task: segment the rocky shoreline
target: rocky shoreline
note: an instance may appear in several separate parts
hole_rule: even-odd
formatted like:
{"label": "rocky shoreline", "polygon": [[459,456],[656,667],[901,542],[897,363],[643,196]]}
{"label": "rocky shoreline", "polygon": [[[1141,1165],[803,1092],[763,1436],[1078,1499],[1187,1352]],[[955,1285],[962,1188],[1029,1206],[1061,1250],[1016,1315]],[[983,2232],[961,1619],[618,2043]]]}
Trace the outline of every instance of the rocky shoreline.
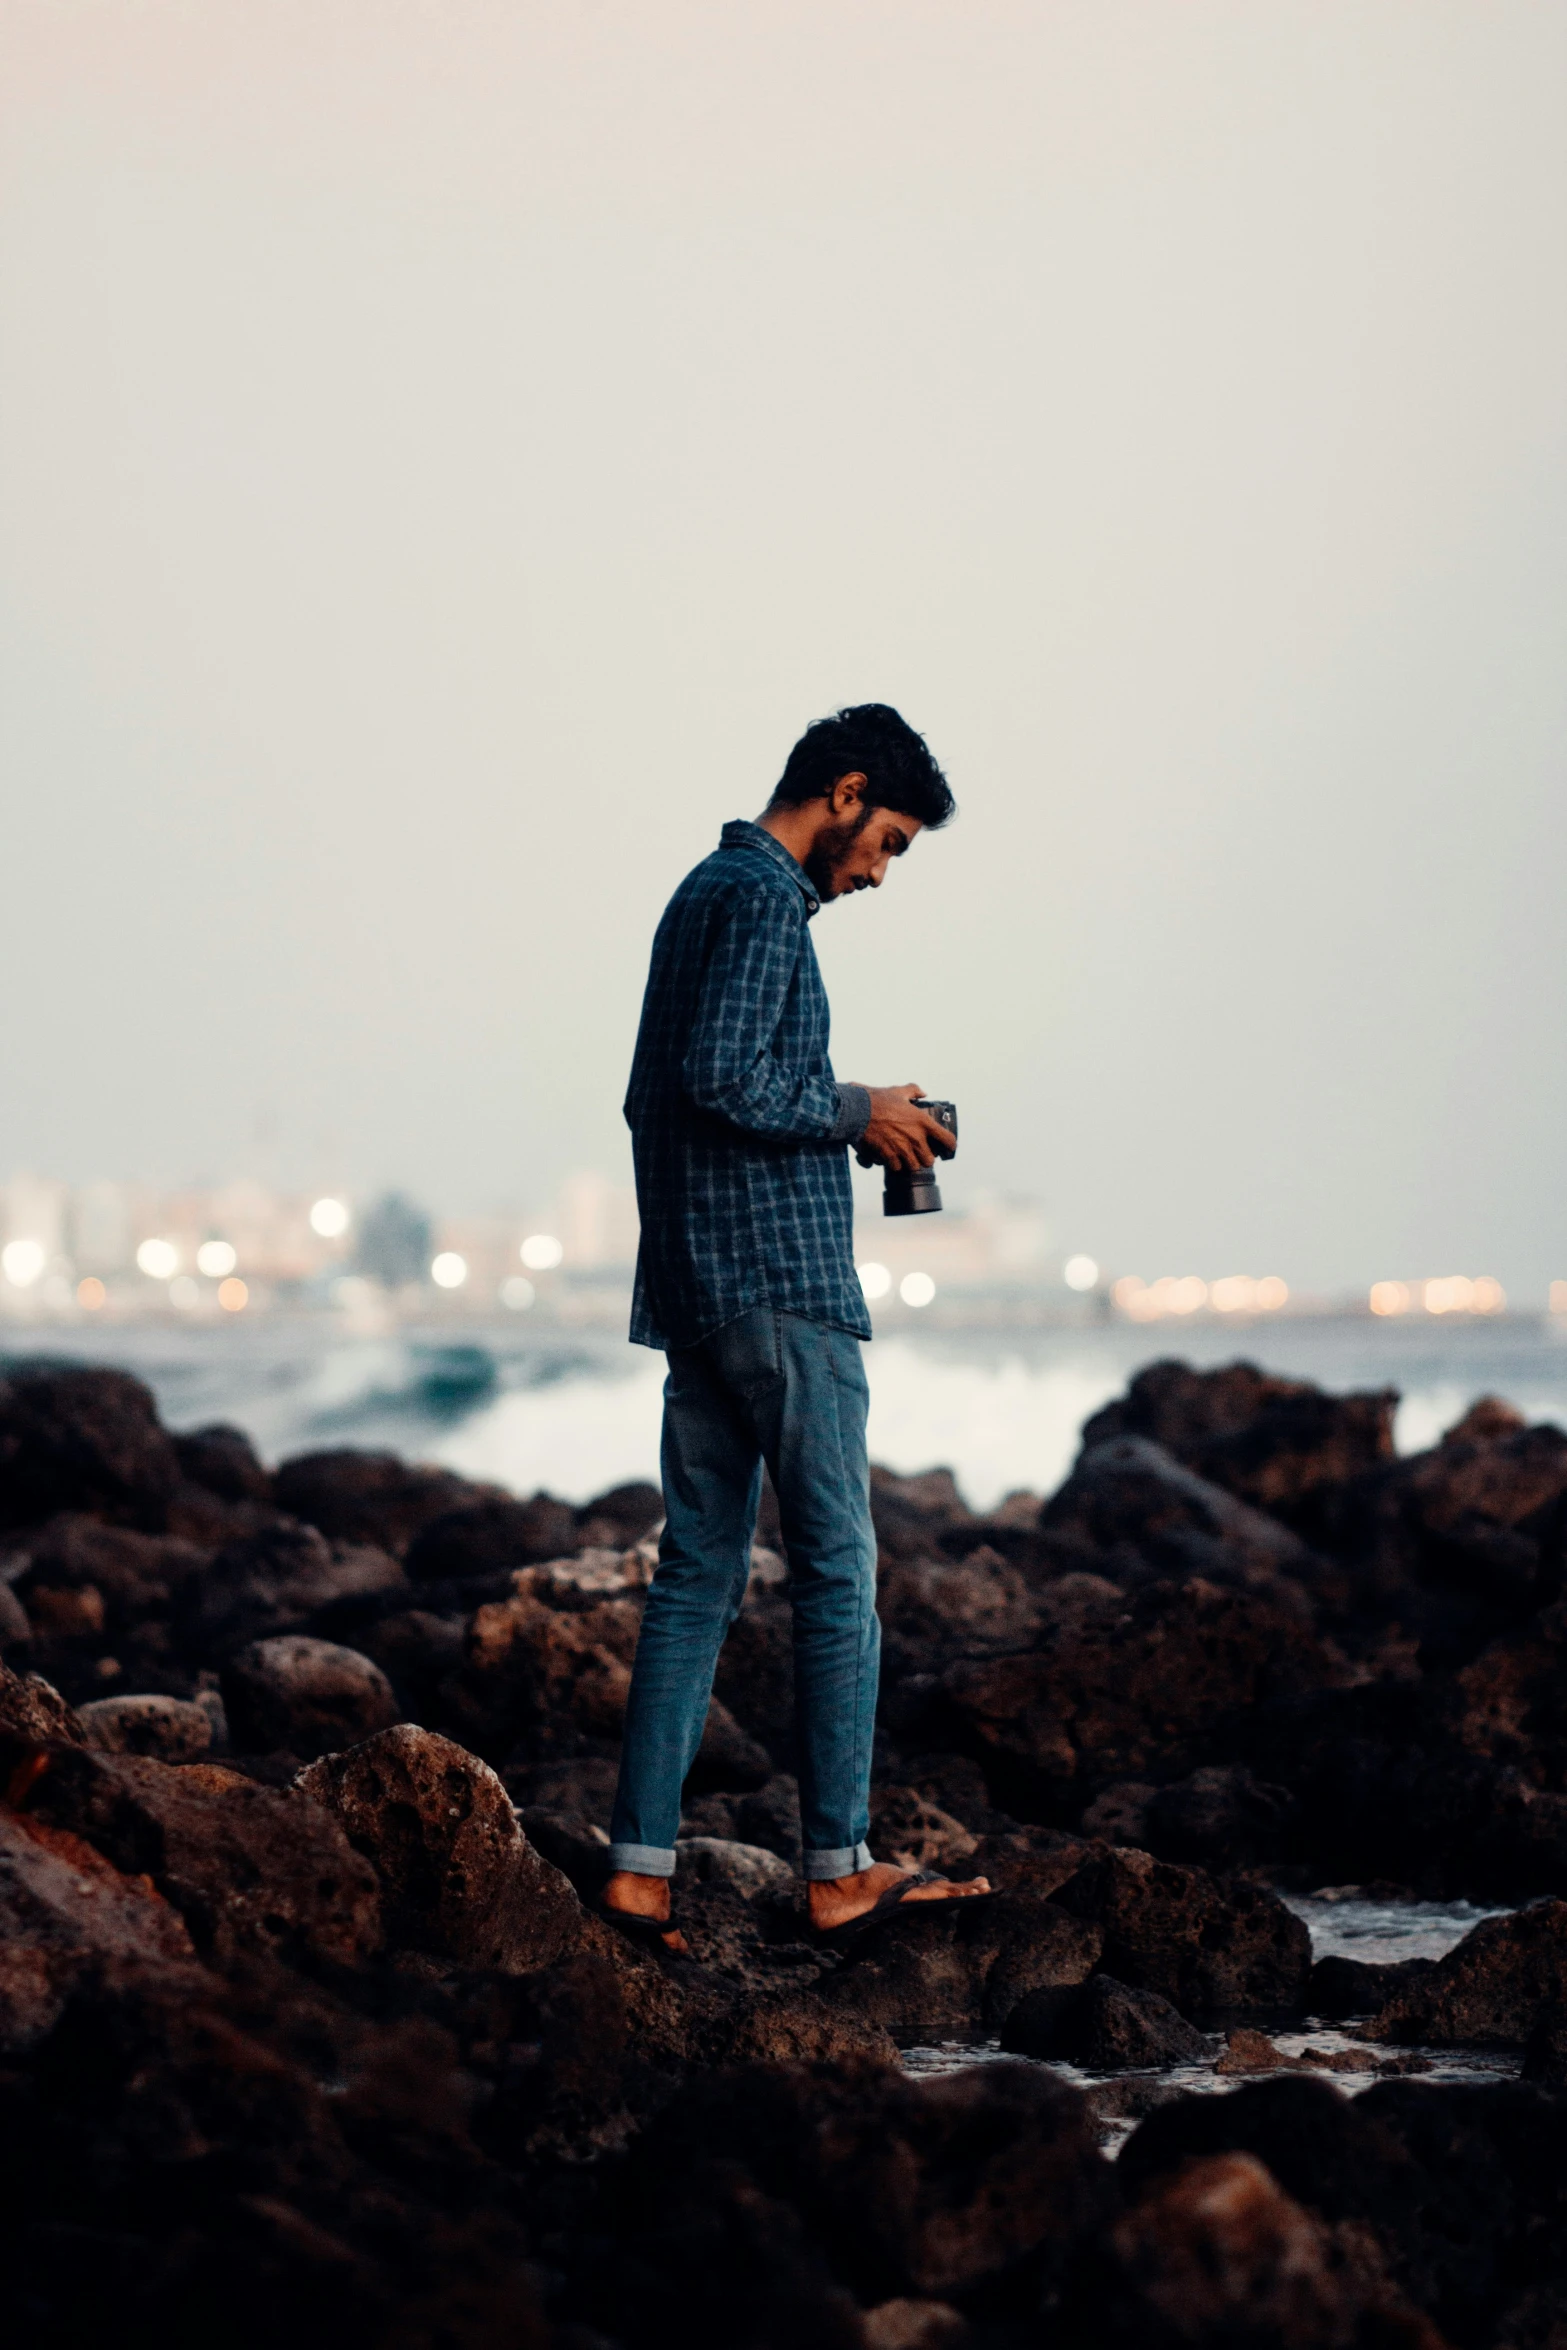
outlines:
{"label": "rocky shoreline", "polygon": [[[1393,1457],[1391,1393],[1334,1396],[1239,1365],[1207,1374],[1160,1363],[1093,1419],[1065,1486],[975,1515],[946,1474],[874,1477],[885,1654],[872,1845],[1003,1889],[983,1909],[895,1922],[846,1960],[809,1944],[798,1887],[788,1596],[768,1510],[688,1794],[677,1891],[693,1955],[659,1959],[629,1946],[583,1907],[602,1874],[619,1726],[660,1503],[651,1486],[624,1486],[579,1511],[375,1453],[317,1452],[267,1472],[237,1430],[171,1436],[141,1384],[119,1372],[24,1364],[0,1379],[0,2125],[8,2309],[36,2350],[164,2343],[200,2328],[237,2350],[326,2342],[388,2350],[793,2350],[1293,2344],[1567,2349],[1567,1436],[1484,1402],[1428,1454]],[[1341,1887],[1499,1907],[1440,1960],[1319,1960],[1288,1897]],[[1427,2078],[1436,2051],[1498,2050],[1520,2076],[1458,2084]],[[900,2054],[936,2041],[970,2045],[986,2060],[924,2078]],[[1221,2097],[1176,2086],[1193,2065],[1237,2086]]]}

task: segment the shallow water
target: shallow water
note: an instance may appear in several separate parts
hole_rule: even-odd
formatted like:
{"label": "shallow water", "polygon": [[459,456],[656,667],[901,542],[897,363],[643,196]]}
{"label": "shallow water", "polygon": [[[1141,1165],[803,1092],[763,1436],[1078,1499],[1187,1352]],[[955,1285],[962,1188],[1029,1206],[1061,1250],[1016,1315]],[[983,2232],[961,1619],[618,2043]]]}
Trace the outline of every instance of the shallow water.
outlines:
{"label": "shallow water", "polygon": [[[1484,1918],[1507,1913],[1462,1902],[1403,1902],[1365,1897],[1353,1888],[1327,1888],[1306,1897],[1288,1897],[1288,1906],[1309,1926],[1315,1959],[1338,1955],[1378,1964],[1443,1956]],[[1007,2057],[995,2041],[973,2044],[945,2042],[906,2049],[903,2067],[916,2078],[938,2077],[990,2062],[1033,2062],[1085,2091],[1098,2092],[1104,2152],[1113,2159],[1144,2114],[1178,2093],[1222,2095],[1268,2074],[1218,2075],[1212,2068],[1227,2044],[1223,2033],[1213,2033],[1206,2062],[1153,2071],[1093,2073],[1068,2063]],[[1367,2051],[1381,2060],[1421,2059],[1418,2077],[1435,2082],[1465,2082],[1516,2077],[1521,2059],[1514,2053],[1492,2050],[1394,2048],[1356,2038],[1336,2024],[1313,2024],[1309,2016],[1301,2029],[1268,2033],[1280,2053]],[[1386,2074],[1324,2071],[1318,2075],[1353,2098]]]}

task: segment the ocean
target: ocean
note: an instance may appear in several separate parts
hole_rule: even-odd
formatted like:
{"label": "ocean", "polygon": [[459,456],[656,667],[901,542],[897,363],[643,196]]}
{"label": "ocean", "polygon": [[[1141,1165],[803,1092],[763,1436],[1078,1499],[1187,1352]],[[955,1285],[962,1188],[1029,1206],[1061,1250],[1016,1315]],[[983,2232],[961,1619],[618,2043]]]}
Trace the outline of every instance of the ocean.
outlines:
{"label": "ocean", "polygon": [[[542,1486],[575,1503],[627,1478],[656,1477],[662,1359],[604,1332],[536,1322],[407,1325],[394,1335],[358,1336],[324,1314],[213,1326],[160,1323],[52,1333],[28,1345],[8,1332],[4,1352],[116,1363],[150,1382],[167,1423],[179,1430],[221,1418],[239,1424],[271,1462],[298,1450],[345,1445],[392,1449],[527,1493]],[[1375,1320],[1351,1315],[1270,1319],[1246,1329],[1202,1319],[1160,1333],[1123,1323],[893,1334],[870,1346],[872,1457],[901,1473],[950,1466],[971,1506],[987,1509],[1015,1488],[1050,1492],[1069,1470],[1083,1421],[1147,1362],[1172,1355],[1205,1367],[1243,1358],[1335,1390],[1394,1387],[1401,1395],[1395,1435],[1403,1453],[1428,1447],[1480,1394],[1500,1394],[1532,1419],[1567,1425],[1567,1317]]]}

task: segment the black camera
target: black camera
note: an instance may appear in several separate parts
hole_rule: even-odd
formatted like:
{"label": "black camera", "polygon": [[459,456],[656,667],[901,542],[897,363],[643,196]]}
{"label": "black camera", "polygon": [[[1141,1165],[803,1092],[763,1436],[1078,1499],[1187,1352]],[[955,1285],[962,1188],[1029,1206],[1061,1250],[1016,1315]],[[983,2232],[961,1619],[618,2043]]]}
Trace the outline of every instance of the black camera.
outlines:
{"label": "black camera", "polygon": [[[883,1214],[890,1216],[914,1215],[940,1211],[943,1205],[935,1169],[917,1168],[913,1170],[887,1170],[884,1185]],[[913,1105],[947,1129],[952,1138],[952,1148],[942,1155],[949,1157],[955,1155],[958,1121],[955,1105],[949,1101],[918,1098]]]}

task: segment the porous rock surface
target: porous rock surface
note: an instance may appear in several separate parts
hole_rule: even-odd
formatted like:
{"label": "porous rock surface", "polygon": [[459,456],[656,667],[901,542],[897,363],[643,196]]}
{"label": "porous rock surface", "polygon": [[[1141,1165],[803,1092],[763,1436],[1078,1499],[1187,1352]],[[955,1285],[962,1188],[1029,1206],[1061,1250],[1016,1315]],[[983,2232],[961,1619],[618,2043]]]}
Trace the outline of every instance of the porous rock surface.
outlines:
{"label": "porous rock surface", "polygon": [[[812,1942],[801,1887],[789,1593],[772,1496],[691,1779],[676,1881],[686,1953],[639,1948],[591,1913],[604,1872],[623,1712],[661,1504],[655,1488],[625,1485],[586,1504],[510,1496],[387,1453],[317,1452],[270,1471],[232,1427],[169,1436],[146,1389],[120,1372],[25,1364],[0,1376],[0,2164],[8,2307],[38,2350],[206,2338],[247,2350],[795,2350],[1101,2349],[1557,2350],[1567,2331],[1567,1438],[1487,1401],[1423,1456],[1394,1457],[1389,1394],[1337,1397],[1254,1368],[1154,1364],[1094,1420],[1062,1491],[972,1512],[948,1472],[872,1475],[885,1641],[871,1837],[880,1854],[993,1885],[991,1901],[901,1916],[840,1955]],[[1368,1884],[1506,1907],[1439,1962],[1317,1964],[1284,1892]],[[1491,2046],[1524,2076],[1446,2088],[1416,2076],[1429,2047]],[[910,2078],[900,2044],[991,2042],[982,2063]],[[1310,2016],[1349,2024],[1346,2047],[1279,2043]],[[1216,2066],[1230,2094],[1183,2095],[1181,2066]],[[1103,2132],[1137,2121],[1114,2166]],[[1051,2066],[1101,2076],[1085,2094]]]}

